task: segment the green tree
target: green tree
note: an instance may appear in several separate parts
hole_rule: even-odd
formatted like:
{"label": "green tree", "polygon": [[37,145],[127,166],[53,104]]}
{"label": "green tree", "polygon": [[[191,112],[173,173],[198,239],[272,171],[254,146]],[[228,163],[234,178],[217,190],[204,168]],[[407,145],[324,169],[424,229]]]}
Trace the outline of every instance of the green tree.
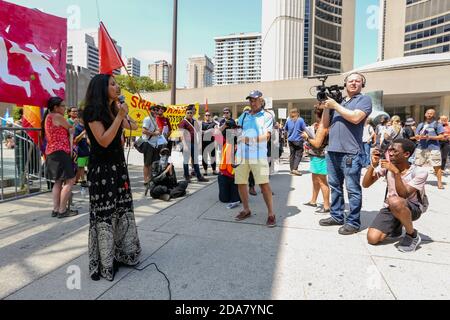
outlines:
{"label": "green tree", "polygon": [[138,92],[149,92],[167,90],[171,87],[166,85],[161,82],[155,82],[148,77],[132,77],[121,75],[117,75],[119,76],[115,76],[116,81],[119,85],[121,87],[134,94]]}
{"label": "green tree", "polygon": [[14,120],[14,121],[18,121],[22,119],[23,113],[23,107],[21,107],[15,106],[12,111],[12,116]]}

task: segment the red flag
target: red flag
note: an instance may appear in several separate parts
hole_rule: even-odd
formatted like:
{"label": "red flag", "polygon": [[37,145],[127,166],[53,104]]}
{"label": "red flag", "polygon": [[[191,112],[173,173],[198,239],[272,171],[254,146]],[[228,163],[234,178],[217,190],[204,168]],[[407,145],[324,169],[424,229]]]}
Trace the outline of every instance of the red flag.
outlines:
{"label": "red flag", "polygon": [[121,57],[114,43],[106,29],[103,23],[101,21],[99,32],[99,46],[100,68],[100,74],[112,74],[114,70],[125,67]]}
{"label": "red flag", "polygon": [[210,111],[209,110],[208,99],[206,99],[205,111],[206,113]]}
{"label": "red flag", "polygon": [[23,105],[34,105],[42,107],[46,105],[49,98],[55,96],[65,98],[66,60],[67,42],[67,20],[62,18],[43,13],[39,10],[26,8],[0,0],[0,101]]}

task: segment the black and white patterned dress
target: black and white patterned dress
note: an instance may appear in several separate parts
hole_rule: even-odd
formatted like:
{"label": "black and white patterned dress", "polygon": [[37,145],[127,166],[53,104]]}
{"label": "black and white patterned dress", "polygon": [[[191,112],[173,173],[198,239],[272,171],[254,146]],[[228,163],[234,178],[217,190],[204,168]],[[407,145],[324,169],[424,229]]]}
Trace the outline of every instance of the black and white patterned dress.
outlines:
{"label": "black and white patterned dress", "polygon": [[[106,149],[99,145],[95,139],[88,125],[85,126],[91,143],[91,151],[88,178],[90,199],[89,259],[89,265],[90,275],[97,274],[108,280],[113,280],[114,276],[113,268],[114,260],[129,266],[138,265],[141,251],[134,214],[133,200],[130,186],[130,182],[121,139],[122,129],[120,129],[112,143]],[[91,118],[89,122],[99,120]]]}

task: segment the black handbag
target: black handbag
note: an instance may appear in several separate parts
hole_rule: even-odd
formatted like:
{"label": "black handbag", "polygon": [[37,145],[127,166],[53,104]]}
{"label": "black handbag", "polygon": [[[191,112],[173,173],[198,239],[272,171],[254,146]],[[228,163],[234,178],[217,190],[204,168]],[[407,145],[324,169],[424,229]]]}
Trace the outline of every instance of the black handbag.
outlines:
{"label": "black handbag", "polygon": [[145,153],[148,145],[147,141],[141,137],[135,141],[134,146],[137,151],[141,153]]}

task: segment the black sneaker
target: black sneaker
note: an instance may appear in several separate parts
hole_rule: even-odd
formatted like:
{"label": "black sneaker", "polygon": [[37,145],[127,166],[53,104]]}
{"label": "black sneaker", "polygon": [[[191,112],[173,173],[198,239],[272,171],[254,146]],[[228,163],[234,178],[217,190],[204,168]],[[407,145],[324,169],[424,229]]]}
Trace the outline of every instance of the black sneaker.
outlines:
{"label": "black sneaker", "polygon": [[358,233],[360,231],[359,228],[357,228],[353,226],[347,224],[343,226],[339,229],[339,234],[342,235],[352,235]]}
{"label": "black sneaker", "polygon": [[402,252],[405,253],[414,252],[420,244],[422,240],[418,232],[415,229],[415,237],[412,236],[407,234],[405,236],[400,242],[398,249]]}
{"label": "black sneaker", "polygon": [[56,211],[52,211],[51,217],[52,216],[54,218],[58,216],[58,212]]}
{"label": "black sneaker", "polygon": [[342,226],[343,224],[336,221],[331,217],[329,218],[320,220],[319,223],[322,226]]}
{"label": "black sneaker", "polygon": [[199,177],[197,178],[198,182],[209,182],[209,180],[205,178],[202,176],[203,177]]}
{"label": "black sneaker", "polygon": [[69,217],[73,217],[78,215],[78,211],[71,210],[67,210],[67,211],[63,213],[59,213],[58,216],[59,219],[67,218]]}

